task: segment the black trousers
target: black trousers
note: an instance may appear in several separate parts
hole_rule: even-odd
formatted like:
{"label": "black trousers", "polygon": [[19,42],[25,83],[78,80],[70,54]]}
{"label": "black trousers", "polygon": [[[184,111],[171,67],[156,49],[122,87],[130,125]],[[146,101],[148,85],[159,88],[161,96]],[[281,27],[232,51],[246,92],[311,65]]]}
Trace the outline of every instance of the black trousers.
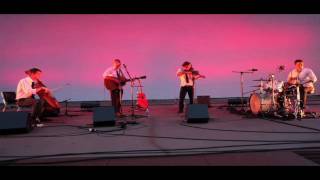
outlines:
{"label": "black trousers", "polygon": [[190,104],[193,104],[194,90],[193,86],[184,86],[180,88],[179,103],[179,112],[183,112],[184,106],[184,102],[186,94],[188,93],[189,98],[190,100]]}
{"label": "black trousers", "polygon": [[309,92],[310,94],[310,89],[306,87],[304,87],[301,85],[299,86],[300,90],[299,88],[300,94],[300,99],[301,101],[300,106],[302,109],[306,109],[305,108],[307,101],[307,96]]}
{"label": "black trousers", "polygon": [[32,107],[32,111],[31,118],[34,120],[38,117],[40,120],[43,119],[43,115],[45,108],[45,106],[44,106],[46,102],[42,99],[38,100],[33,98],[22,98],[18,100],[17,101],[18,106],[23,107]]}
{"label": "black trousers", "polygon": [[110,91],[110,92],[112,104],[113,108],[114,106],[115,113],[121,113],[122,109],[121,108],[121,101],[120,96],[121,98],[123,94],[123,90],[121,89],[117,89]]}

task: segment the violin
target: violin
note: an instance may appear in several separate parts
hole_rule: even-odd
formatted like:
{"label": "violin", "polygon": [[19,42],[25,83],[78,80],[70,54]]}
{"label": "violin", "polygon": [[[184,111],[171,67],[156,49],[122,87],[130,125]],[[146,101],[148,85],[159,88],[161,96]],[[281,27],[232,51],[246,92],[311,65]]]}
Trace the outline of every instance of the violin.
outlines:
{"label": "violin", "polygon": [[185,73],[190,73],[194,76],[198,76],[197,79],[200,78],[205,78],[205,76],[200,74],[199,71],[195,70],[192,68],[189,70],[182,71]]}
{"label": "violin", "polygon": [[[37,92],[37,93],[40,98],[40,99],[44,99],[52,108],[56,109],[60,109],[60,105],[58,101],[53,96],[51,92],[49,91],[46,92],[44,89]],[[47,87],[39,80],[36,81],[38,82],[34,84],[33,88],[37,89],[43,87]]]}

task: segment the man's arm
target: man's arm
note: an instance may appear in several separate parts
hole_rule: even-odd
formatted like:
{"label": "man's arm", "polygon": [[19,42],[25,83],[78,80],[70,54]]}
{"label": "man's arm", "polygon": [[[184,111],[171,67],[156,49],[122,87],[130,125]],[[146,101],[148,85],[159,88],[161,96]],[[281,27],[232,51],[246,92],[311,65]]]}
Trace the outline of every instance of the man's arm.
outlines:
{"label": "man's arm", "polygon": [[105,78],[109,75],[111,74],[112,68],[109,68],[105,70],[103,74],[103,78]]}
{"label": "man's arm", "polygon": [[317,80],[317,78],[313,71],[311,69],[310,73],[310,77],[313,83],[315,83]]}
{"label": "man's arm", "polygon": [[177,72],[177,76],[179,77],[185,74],[185,72],[181,70],[183,69],[179,68]]}
{"label": "man's arm", "polygon": [[186,74],[192,74],[192,72],[190,71],[184,71],[180,68],[179,70],[178,68],[177,75],[179,77]]}
{"label": "man's arm", "polygon": [[290,72],[288,76],[287,80],[289,84],[295,84],[293,83],[297,80],[297,76],[296,78],[292,77],[292,72]]}

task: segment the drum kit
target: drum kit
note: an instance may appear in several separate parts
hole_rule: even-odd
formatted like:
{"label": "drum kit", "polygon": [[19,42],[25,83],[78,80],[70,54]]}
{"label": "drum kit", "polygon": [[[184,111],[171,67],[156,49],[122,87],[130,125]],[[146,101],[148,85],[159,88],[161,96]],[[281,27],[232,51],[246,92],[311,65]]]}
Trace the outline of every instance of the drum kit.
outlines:
{"label": "drum kit", "polygon": [[275,75],[271,74],[265,79],[257,79],[252,81],[257,81],[261,84],[251,87],[259,87],[259,89],[251,93],[249,100],[250,108],[252,114],[256,115],[260,114],[265,115],[273,115],[277,117],[286,118],[290,118],[301,119],[301,110],[300,105],[301,101],[300,94],[299,89],[300,91],[299,85],[290,85],[289,83],[276,79]]}

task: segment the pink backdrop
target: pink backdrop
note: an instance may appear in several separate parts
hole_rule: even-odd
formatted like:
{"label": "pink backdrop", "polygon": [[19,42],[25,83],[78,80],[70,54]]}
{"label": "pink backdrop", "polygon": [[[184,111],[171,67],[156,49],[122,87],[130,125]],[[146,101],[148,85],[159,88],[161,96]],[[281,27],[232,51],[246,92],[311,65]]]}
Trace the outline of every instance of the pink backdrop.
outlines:
{"label": "pink backdrop", "polygon": [[[307,67],[311,67],[319,77],[320,71],[319,59],[320,55],[320,15],[92,15],[0,15],[0,59],[1,63],[0,90],[10,91],[15,90],[18,81],[25,76],[23,71],[34,66],[38,67],[44,71],[43,82],[52,88],[68,83],[72,84],[54,93],[60,101],[70,97],[74,100],[97,100],[110,99],[103,87],[102,76],[103,71],[111,65],[111,60],[118,57],[127,65],[130,72],[136,76],[147,75],[147,79],[143,80],[144,90],[148,98],[156,99],[177,98],[179,91],[179,81],[175,74],[182,62],[187,60],[193,63],[194,67],[208,77],[197,82],[196,94],[216,97],[239,96],[239,74],[232,73],[233,70],[243,70],[256,68],[260,71],[245,76],[245,91],[252,90],[249,86],[259,84],[251,80],[264,77],[270,73],[276,73],[277,79],[284,80],[288,73],[293,67],[293,61],[298,58],[304,59]],[[128,84],[125,88],[125,100],[130,98],[130,89]],[[285,71],[278,73],[277,68],[280,64],[286,66]]]}

